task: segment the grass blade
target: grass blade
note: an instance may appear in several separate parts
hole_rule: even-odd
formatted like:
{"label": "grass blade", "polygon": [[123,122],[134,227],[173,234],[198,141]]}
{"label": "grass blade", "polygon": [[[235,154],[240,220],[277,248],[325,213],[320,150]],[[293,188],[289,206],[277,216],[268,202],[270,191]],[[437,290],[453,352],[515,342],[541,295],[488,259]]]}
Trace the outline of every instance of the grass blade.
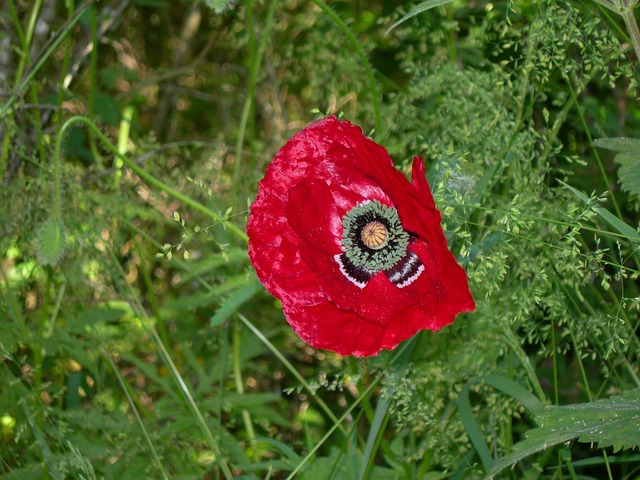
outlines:
{"label": "grass blade", "polygon": [[423,12],[436,7],[452,2],[454,0],[427,0],[415,6],[405,15],[397,21],[390,26],[385,33],[385,37],[387,35],[394,29],[411,18]]}

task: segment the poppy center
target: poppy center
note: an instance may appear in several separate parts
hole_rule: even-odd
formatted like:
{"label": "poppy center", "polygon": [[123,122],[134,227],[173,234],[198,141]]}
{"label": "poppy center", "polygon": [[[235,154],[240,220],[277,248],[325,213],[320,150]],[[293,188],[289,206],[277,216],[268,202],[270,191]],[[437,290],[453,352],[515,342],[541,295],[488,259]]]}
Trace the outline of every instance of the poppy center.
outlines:
{"label": "poppy center", "polygon": [[383,248],[387,245],[388,235],[388,231],[384,224],[378,221],[373,221],[366,224],[363,228],[361,234],[361,239],[365,246],[374,250],[377,250]]}
{"label": "poppy center", "polygon": [[341,243],[343,251],[350,262],[356,267],[365,269],[372,273],[390,269],[406,256],[409,242],[409,234],[403,228],[396,209],[385,205],[376,200],[356,204],[342,219],[343,233]]}

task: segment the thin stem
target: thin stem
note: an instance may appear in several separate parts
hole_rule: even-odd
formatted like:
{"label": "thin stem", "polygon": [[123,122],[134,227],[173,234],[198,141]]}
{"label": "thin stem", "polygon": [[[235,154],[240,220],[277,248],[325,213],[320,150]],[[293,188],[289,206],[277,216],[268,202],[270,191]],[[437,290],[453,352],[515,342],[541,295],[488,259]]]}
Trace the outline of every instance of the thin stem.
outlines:
{"label": "thin stem", "polygon": [[602,161],[596,148],[595,148],[591,134],[578,99],[576,91],[571,80],[567,75],[563,75],[567,83],[572,99],[588,140],[590,146],[593,152],[598,168],[606,187],[610,194],[610,198],[618,218],[623,218],[617,201]]}
{"label": "thin stem", "polygon": [[106,358],[109,364],[114,372],[120,386],[128,401],[131,411],[134,415],[138,424],[140,427],[147,443],[151,451],[154,460],[164,479],[169,479],[162,462],[153,444],[131,394],[129,390],[131,388],[125,382],[117,368],[110,354],[103,348],[100,348],[101,352],[104,358]]}
{"label": "thin stem", "polygon": [[[37,0],[33,6],[26,33],[23,32],[20,26],[20,22],[17,16],[14,5],[12,0],[10,0],[9,5],[13,21],[21,43],[20,60],[16,72],[14,80],[14,88],[17,88],[20,83],[21,78],[30,59],[29,51],[35,27],[35,23],[42,4],[42,0]],[[11,138],[12,138],[15,125],[10,121],[4,123],[6,124],[2,147],[0,165],[0,179],[4,174],[8,162],[8,158]],[[41,129],[38,129],[40,150],[42,150],[41,133]],[[4,118],[4,112],[0,110],[0,119]],[[39,115],[36,108],[36,116]],[[39,127],[38,122],[35,127]],[[14,117],[11,113],[10,118]]]}
{"label": "thin stem", "polygon": [[260,69],[269,36],[268,34],[274,24],[273,20],[275,11],[276,1],[271,0],[266,17],[265,26],[257,50],[253,46],[255,42],[253,24],[253,1],[247,1],[247,17],[249,36],[249,53],[253,56],[250,67],[247,96],[246,96],[238,132],[238,136],[236,144],[236,151],[233,172],[234,179],[238,179],[241,169],[242,148],[244,143],[246,132],[254,105],[255,90],[257,83],[258,73]]}
{"label": "thin stem", "polygon": [[42,5],[42,0],[36,0],[33,5],[27,28],[25,35],[19,62],[16,73],[15,82],[16,89],[27,65],[30,61],[30,56],[29,52],[37,18]]}
{"label": "thin stem", "polygon": [[[146,314],[144,309],[137,298],[133,295],[129,294],[124,290],[126,284],[123,283],[120,290],[127,299],[128,303],[136,313],[142,327],[147,334],[178,387],[184,400],[189,408],[206,440],[215,455],[217,464],[218,464],[226,480],[232,480],[233,476],[225,458],[193,396],[186,383],[180,373],[166,347]],[[116,270],[120,278],[125,278],[126,276],[113,250],[109,249],[108,251],[111,262],[111,266]],[[114,283],[120,283],[115,278],[114,276]]]}
{"label": "thin stem", "polygon": [[[90,67],[89,74],[90,78],[89,85],[89,93],[87,109],[89,118],[94,118],[95,108],[95,98],[97,86],[97,55],[98,51],[97,36],[98,27],[97,16],[97,2],[92,4],[91,9],[91,40],[92,48],[90,58]],[[102,157],[97,147],[94,135],[90,132],[88,140],[91,152],[95,162],[99,169],[102,169],[103,165]]]}
{"label": "thin stem", "polygon": [[187,196],[175,190],[153,176],[140,167],[134,162],[121,153],[117,149],[98,128],[92,121],[85,117],[75,116],[67,120],[60,129],[57,134],[54,152],[54,180],[55,184],[54,199],[54,213],[53,218],[58,220],[61,200],[59,167],[61,156],[62,144],[62,140],[67,129],[74,123],[83,123],[89,128],[111,153],[120,159],[126,165],[140,177],[155,187],[163,191],[174,198],[221,224],[238,238],[246,242],[248,241],[248,237],[244,231],[235,225],[224,220],[221,215]]}
{"label": "thin stem", "polygon": [[380,101],[379,94],[372,67],[363,48],[358,41],[354,34],[339,16],[322,0],[313,0],[315,4],[325,12],[338,26],[345,35],[355,51],[361,62],[365,70],[368,81],[373,103],[376,131],[381,135],[383,127],[380,109]]}
{"label": "thin stem", "polygon": [[629,0],[621,0],[622,8],[620,13],[630,35],[630,39],[636,54],[636,60],[640,62],[640,31],[635,17],[633,5],[630,5]]}
{"label": "thin stem", "polygon": [[453,26],[453,22],[455,21],[453,14],[453,10],[447,6],[445,9],[447,17],[447,20],[449,23],[447,34],[447,42],[449,53],[449,58],[452,63],[457,63],[458,61],[455,30]]}
{"label": "thin stem", "polygon": [[[319,397],[315,391],[295,368],[269,340],[264,336],[260,330],[253,325],[243,314],[237,313],[238,317],[267,347],[292,374],[318,404],[335,425],[338,421],[338,419],[325,402]],[[349,434],[344,427],[340,426],[340,428],[345,437]]]}
{"label": "thin stem", "polygon": [[554,399],[554,405],[559,405],[559,394],[558,371],[557,346],[556,342],[555,327],[555,321],[552,316],[551,320],[550,331],[552,346],[553,375]]}
{"label": "thin stem", "polygon": [[0,108],[0,118],[1,120],[21,95],[26,88],[48,59],[54,53],[65,38],[67,34],[80,19],[85,10],[91,2],[87,2],[84,6],[80,7],[76,14],[65,26],[55,38],[55,39],[50,45],[45,53],[41,56],[33,67],[29,71],[22,82],[16,87],[16,90]]}
{"label": "thin stem", "polygon": [[[23,80],[18,84],[22,74],[16,76],[16,87],[13,93],[4,104],[0,106],[0,118],[7,126],[4,137],[0,157],[0,178],[4,177],[4,174],[7,168],[10,145],[10,141],[13,136],[12,128],[10,122],[4,120],[5,116],[9,116],[9,120],[13,118],[13,113],[9,111],[13,105],[22,95],[24,91],[45,63],[67,36],[72,27],[80,20],[82,14],[89,4],[88,1],[84,6],[80,8],[76,14],[57,35],[46,51],[29,71]],[[29,55],[27,51],[24,55]]]}
{"label": "thin stem", "polygon": [[369,385],[360,398],[356,399],[338,420],[316,444],[312,450],[307,454],[290,474],[287,478],[287,480],[293,479],[300,470],[315,454],[334,432],[350,415],[353,410],[360,404],[362,400],[370,395],[382,378],[381,374]]}
{"label": "thin stem", "polygon": [[[244,395],[244,388],[241,369],[241,340],[240,329],[241,325],[236,321],[233,330],[233,364],[234,380],[236,388],[236,392],[240,395]],[[259,458],[259,452],[257,446],[255,430],[254,430],[250,414],[247,409],[242,409],[242,416],[248,438],[253,451],[254,458]]]}

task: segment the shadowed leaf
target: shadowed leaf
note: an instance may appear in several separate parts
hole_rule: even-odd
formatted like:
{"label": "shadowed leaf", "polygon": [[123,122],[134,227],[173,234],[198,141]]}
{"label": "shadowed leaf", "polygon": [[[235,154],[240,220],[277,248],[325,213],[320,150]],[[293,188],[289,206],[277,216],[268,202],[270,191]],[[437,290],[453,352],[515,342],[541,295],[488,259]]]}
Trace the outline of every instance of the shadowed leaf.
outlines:
{"label": "shadowed leaf", "polygon": [[635,195],[640,195],[640,140],[631,138],[602,138],[594,141],[595,146],[618,152],[614,160],[621,166],[618,172],[619,181],[624,191],[628,192]]}

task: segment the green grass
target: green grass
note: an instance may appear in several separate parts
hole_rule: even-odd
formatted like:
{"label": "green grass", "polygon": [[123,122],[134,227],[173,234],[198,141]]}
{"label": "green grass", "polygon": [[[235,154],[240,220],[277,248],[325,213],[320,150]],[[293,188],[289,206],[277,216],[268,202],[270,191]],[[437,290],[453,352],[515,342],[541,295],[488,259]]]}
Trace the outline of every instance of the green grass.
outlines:
{"label": "green grass", "polygon": [[[603,0],[580,2],[322,2],[141,1],[125,3],[119,13],[109,3],[8,2],[0,11],[0,67],[0,479],[66,478],[275,479],[632,479],[640,475],[638,454],[640,268],[637,140],[640,124],[637,87],[640,38],[632,9]],[[247,210],[269,161],[292,134],[323,114],[341,114],[386,147],[405,174],[413,155],[423,155],[450,247],[467,272],[477,308],[440,332],[422,332],[393,351],[365,359],[348,358],[304,345],[286,324],[279,303],[258,283],[247,255]]]}

